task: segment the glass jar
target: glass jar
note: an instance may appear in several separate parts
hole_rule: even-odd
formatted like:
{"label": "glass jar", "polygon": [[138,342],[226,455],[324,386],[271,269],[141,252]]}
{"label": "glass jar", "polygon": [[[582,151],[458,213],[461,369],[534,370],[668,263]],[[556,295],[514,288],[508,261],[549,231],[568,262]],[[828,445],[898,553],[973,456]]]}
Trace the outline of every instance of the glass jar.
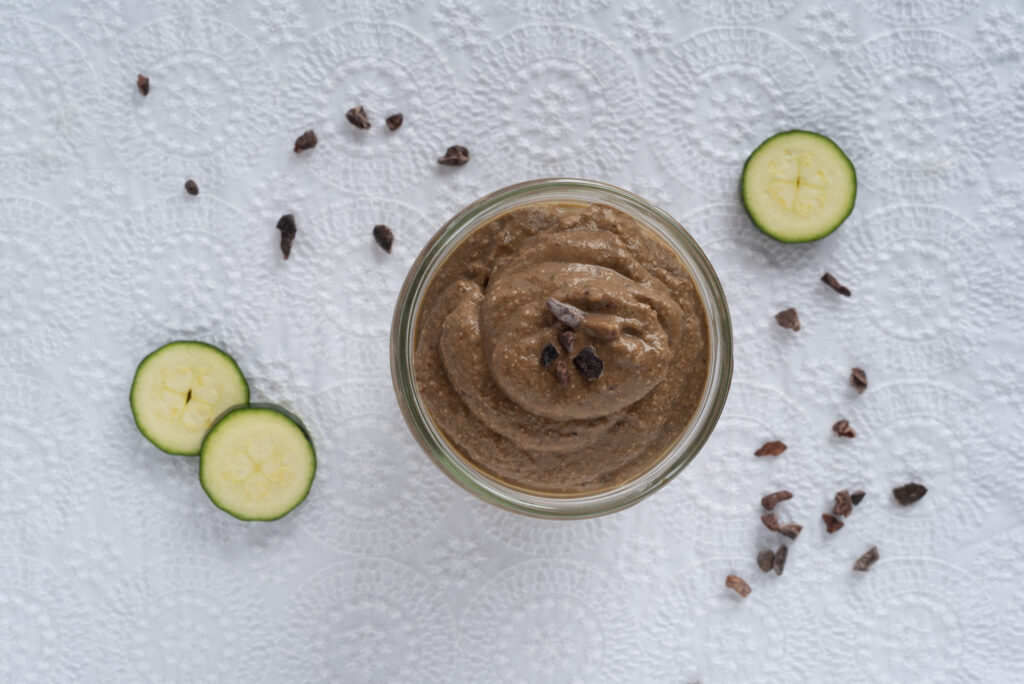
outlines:
{"label": "glass jar", "polygon": [[[688,232],[668,214],[628,191],[597,181],[557,178],[529,181],[506,187],[475,201],[452,217],[425,246],[410,270],[399,295],[393,320],[390,344],[392,379],[400,408],[413,435],[436,464],[458,484],[485,501],[514,512],[544,518],[583,518],[607,514],[631,506],[664,486],[693,460],[710,436],[723,409],[731,381],[733,363],[730,315],[722,286],[709,260]],[[524,491],[492,477],[473,466],[443,436],[420,395],[414,375],[415,327],[424,293],[436,271],[462,239],[488,220],[517,206],[541,202],[603,203],[624,212],[651,230],[675,250],[689,270],[704,304],[709,330],[709,367],[703,394],[693,418],[677,440],[651,468],[634,479],[602,492],[579,494],[555,494]]]}

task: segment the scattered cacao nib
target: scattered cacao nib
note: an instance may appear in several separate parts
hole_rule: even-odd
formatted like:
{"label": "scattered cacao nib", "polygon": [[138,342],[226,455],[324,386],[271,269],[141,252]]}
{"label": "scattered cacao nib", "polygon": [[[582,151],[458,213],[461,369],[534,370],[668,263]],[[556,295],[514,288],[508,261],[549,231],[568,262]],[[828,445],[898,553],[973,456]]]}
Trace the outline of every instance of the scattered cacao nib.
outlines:
{"label": "scattered cacao nib", "polygon": [[859,393],[863,393],[868,388],[868,382],[866,374],[864,370],[858,367],[854,367],[851,371],[850,380],[851,384]]}
{"label": "scattered cacao nib", "polygon": [[832,513],[837,516],[847,517],[852,513],[853,507],[853,500],[848,490],[842,490],[834,495],[835,502]]}
{"label": "scattered cacao nib", "polygon": [[546,302],[547,307],[561,323],[571,328],[578,328],[585,317],[585,313],[581,309],[553,298],[548,298]]}
{"label": "scattered cacao nib", "polygon": [[880,557],[877,546],[873,546],[860,557],[853,565],[853,570],[862,572],[866,572]]}
{"label": "scattered cacao nib", "polygon": [[829,513],[822,513],[822,519],[826,525],[826,529],[829,534],[831,534],[842,528],[844,524],[840,519]]}
{"label": "scattered cacao nib", "polygon": [[440,157],[437,161],[439,165],[454,166],[460,166],[466,164],[470,158],[469,150],[465,147],[460,145],[453,145],[447,149],[444,156]]}
{"label": "scattered cacao nib", "polygon": [[140,73],[137,77],[137,86],[138,90],[143,96],[147,96],[149,92],[150,88],[150,81],[148,77]]}
{"label": "scattered cacao nib", "polygon": [[404,119],[403,114],[399,113],[390,115],[386,118],[385,122],[389,131],[394,131],[401,127],[403,123]]}
{"label": "scattered cacao nib", "polygon": [[770,511],[773,510],[777,503],[791,499],[793,495],[787,490],[781,490],[763,497],[761,501],[763,508]]}
{"label": "scattered cacao nib", "polygon": [[773,568],[777,576],[781,576],[782,575],[788,554],[788,547],[782,544],[775,553],[775,558]]}
{"label": "scattered cacao nib", "polygon": [[764,443],[753,455],[760,457],[763,456],[777,456],[783,453],[787,449],[787,445],[781,441],[776,440]]}
{"label": "scattered cacao nib", "polygon": [[833,431],[837,436],[847,438],[852,438],[856,437],[856,433],[847,420],[841,419],[832,426]]}
{"label": "scattered cacao nib", "polygon": [[727,576],[725,584],[726,587],[732,589],[743,598],[747,597],[752,591],[749,585],[741,578],[731,574]]}
{"label": "scattered cacao nib", "polygon": [[794,308],[791,308],[777,313],[775,317],[778,324],[782,327],[790,329],[794,331],[799,331],[801,327],[797,312]]}
{"label": "scattered cacao nib", "polygon": [[597,355],[593,346],[589,345],[581,350],[573,359],[573,363],[582,374],[589,380],[594,380],[600,377],[603,372],[604,366],[604,362]]}
{"label": "scattered cacao nib", "polygon": [[371,128],[371,124],[362,105],[359,105],[347,111],[345,116],[349,123],[361,129],[366,130]]}
{"label": "scattered cacao nib", "polygon": [[803,529],[801,525],[794,523],[779,524],[778,518],[775,513],[767,514],[761,516],[762,523],[770,530],[782,534],[791,539],[796,539]]}
{"label": "scattered cacao nib", "polygon": [[866,494],[863,490],[857,490],[851,494],[851,500],[854,506],[857,506],[862,501]]}
{"label": "scattered cacao nib", "polygon": [[194,180],[190,179],[184,183],[185,190],[188,194],[194,196],[199,194],[199,190],[198,186]]}
{"label": "scattered cacao nib", "polygon": [[925,486],[917,483],[910,483],[893,489],[894,496],[901,505],[906,506],[915,503],[924,497],[928,490]]}
{"label": "scattered cacao nib", "polygon": [[796,539],[803,529],[802,525],[795,523],[787,523],[782,525],[781,525],[777,531],[784,536],[794,540]]}
{"label": "scattered cacao nib", "polygon": [[574,349],[575,337],[575,333],[571,330],[564,330],[558,334],[558,340],[561,345],[567,352],[572,353]]}
{"label": "scattered cacao nib", "polygon": [[388,253],[391,253],[394,240],[393,234],[390,228],[387,225],[379,224],[374,226],[372,233],[376,242],[382,249]]}
{"label": "scattered cacao nib", "polygon": [[846,287],[840,284],[835,277],[828,272],[826,272],[821,279],[822,281],[842,296],[851,297],[851,291]]}
{"label": "scattered cacao nib", "polygon": [[757,564],[761,571],[766,573],[770,571],[773,567],[775,559],[775,552],[769,549],[767,549],[759,552],[757,556]]}
{"label": "scattered cacao nib", "polygon": [[542,350],[540,357],[540,361],[543,367],[546,368],[560,356],[556,346],[548,342]]}
{"label": "scattered cacao nib", "polygon": [[555,373],[560,386],[564,388],[568,386],[570,378],[568,367],[564,360],[559,360],[556,364]]}
{"label": "scattered cacao nib", "polygon": [[306,150],[312,149],[316,147],[318,142],[318,138],[313,130],[307,130],[295,139],[293,150],[296,154]]}
{"label": "scattered cacao nib", "polygon": [[291,250],[297,231],[294,215],[290,214],[285,214],[279,220],[276,227],[281,233],[280,247],[285,261],[289,258]]}

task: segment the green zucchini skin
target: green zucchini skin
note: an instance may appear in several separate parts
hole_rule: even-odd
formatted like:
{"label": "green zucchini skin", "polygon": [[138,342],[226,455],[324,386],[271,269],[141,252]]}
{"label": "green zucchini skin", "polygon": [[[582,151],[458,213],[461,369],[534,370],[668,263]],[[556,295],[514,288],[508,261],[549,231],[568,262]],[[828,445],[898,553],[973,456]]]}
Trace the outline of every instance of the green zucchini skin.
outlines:
{"label": "green zucchini skin", "polygon": [[[252,522],[268,522],[280,519],[288,514],[301,504],[308,496],[315,478],[317,467],[316,451],[312,436],[302,421],[297,416],[281,406],[268,403],[254,403],[249,405],[232,407],[223,413],[212,426],[207,434],[200,452],[200,460],[199,477],[201,486],[216,507],[240,520]],[[209,450],[212,438],[216,438],[218,431],[230,428],[233,417],[243,413],[255,414],[261,412],[269,412],[283,417],[300,432],[304,441],[308,447],[310,460],[308,476],[304,477],[304,487],[291,498],[287,506],[265,513],[246,514],[225,503],[215,484],[213,475],[208,472],[204,459],[208,460],[213,456]]]}
{"label": "green zucchini skin", "polygon": [[[780,242],[794,244],[811,242],[823,239],[837,230],[853,211],[855,205],[858,185],[855,167],[843,150],[831,139],[817,132],[798,129],[793,129],[774,134],[762,142],[748,157],[744,164],[740,182],[740,192],[744,208],[755,225],[768,236]],[[848,186],[844,194],[848,195],[848,199],[842,200],[845,205],[835,219],[824,225],[821,229],[809,234],[795,236],[787,233],[786,229],[767,220],[755,206],[756,202],[752,194],[750,176],[753,164],[757,163],[760,153],[787,137],[805,136],[809,139],[816,140],[828,150],[839,163],[843,170],[849,173]]]}
{"label": "green zucchini skin", "polygon": [[238,387],[241,391],[237,402],[233,402],[228,408],[238,405],[245,405],[249,403],[250,390],[247,380],[233,357],[223,350],[209,343],[192,340],[174,340],[163,345],[146,355],[139,364],[134,375],[129,397],[130,407],[134,421],[141,434],[158,449],[172,455],[197,456],[201,445],[201,438],[195,448],[185,448],[171,444],[154,433],[154,427],[146,417],[145,398],[141,396],[140,387],[152,365],[159,362],[169,351],[186,347],[213,353],[217,359],[225,362],[228,367],[234,369],[234,378],[238,383]]}

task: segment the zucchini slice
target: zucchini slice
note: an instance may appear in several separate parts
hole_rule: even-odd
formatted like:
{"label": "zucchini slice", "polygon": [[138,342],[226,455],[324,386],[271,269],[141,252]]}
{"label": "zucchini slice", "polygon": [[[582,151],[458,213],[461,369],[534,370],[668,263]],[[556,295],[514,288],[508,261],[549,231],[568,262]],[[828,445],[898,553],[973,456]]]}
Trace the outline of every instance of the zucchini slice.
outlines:
{"label": "zucchini slice", "polygon": [[256,404],[248,406],[239,406],[226,412],[209,431],[201,448],[199,473],[201,485],[215,505],[236,518],[249,521],[269,521],[281,518],[296,507],[306,498],[315,476],[316,458],[311,438],[299,420],[280,407],[264,404]]}
{"label": "zucchini slice", "polygon": [[132,413],[140,432],[158,448],[170,454],[198,455],[204,437],[213,421],[227,409],[249,401],[249,387],[236,362],[222,350],[206,343],[193,341],[175,341],[161,347],[149,354],[137,368],[130,394]]}
{"label": "zucchini slice", "polygon": [[741,186],[743,203],[753,222],[766,234],[782,242],[797,243],[818,240],[834,232],[853,210],[857,188],[856,173],[850,160],[833,141],[817,133],[792,129],[767,138],[749,157],[744,167]]}

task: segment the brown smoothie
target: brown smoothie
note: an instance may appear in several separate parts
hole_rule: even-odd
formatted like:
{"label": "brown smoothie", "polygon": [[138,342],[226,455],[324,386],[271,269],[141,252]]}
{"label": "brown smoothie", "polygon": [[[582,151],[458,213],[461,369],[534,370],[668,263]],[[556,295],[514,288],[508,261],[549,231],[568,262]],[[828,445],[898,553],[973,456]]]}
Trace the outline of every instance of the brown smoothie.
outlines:
{"label": "brown smoothie", "polygon": [[[608,489],[637,477],[659,461],[691,421],[703,392],[709,364],[708,326],[703,305],[687,267],[664,241],[628,215],[603,204],[535,203],[505,212],[475,229],[450,255],[427,286],[416,325],[414,371],[418,388],[437,426],[463,458],[485,473],[514,487],[546,493],[578,494]],[[576,320],[559,307],[563,304],[582,316]],[[566,330],[573,332],[572,350],[567,350]],[[593,357],[604,364],[598,376]]]}

